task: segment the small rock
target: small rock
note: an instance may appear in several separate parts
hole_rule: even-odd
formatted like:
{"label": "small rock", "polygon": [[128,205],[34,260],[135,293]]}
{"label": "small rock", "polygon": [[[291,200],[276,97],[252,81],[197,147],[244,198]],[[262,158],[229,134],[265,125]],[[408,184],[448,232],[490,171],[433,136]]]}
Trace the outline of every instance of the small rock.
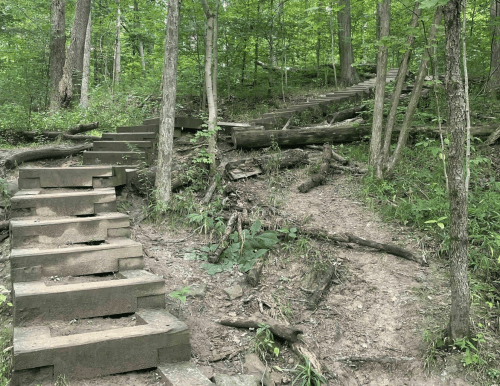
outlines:
{"label": "small rock", "polygon": [[294,363],[294,359],[293,358],[289,358],[288,360],[288,364],[293,364]]}
{"label": "small rock", "polygon": [[281,383],[284,384],[289,384],[291,381],[291,379],[287,377],[283,377],[281,380]]}
{"label": "small rock", "polygon": [[228,296],[230,300],[233,300],[243,296],[243,291],[240,285],[234,285],[234,286],[226,288],[224,290]]}
{"label": "small rock", "polygon": [[190,285],[189,292],[186,296],[188,297],[186,298],[204,298],[206,294],[207,289],[207,285],[206,283],[202,283],[200,284],[196,284]]}
{"label": "small rock", "polygon": [[213,377],[214,376],[214,372],[212,367],[208,366],[198,366],[198,368],[205,377],[209,379]]}
{"label": "small rock", "polygon": [[274,386],[274,382],[271,378],[268,370],[266,370],[266,367],[255,353],[250,353],[245,356],[244,365],[244,372],[247,374],[254,375],[258,377],[262,377],[262,374],[266,373],[263,379],[264,386]]}
{"label": "small rock", "polygon": [[221,374],[213,376],[212,381],[218,386],[259,386],[261,385],[259,377],[254,375],[236,375],[232,376]]}

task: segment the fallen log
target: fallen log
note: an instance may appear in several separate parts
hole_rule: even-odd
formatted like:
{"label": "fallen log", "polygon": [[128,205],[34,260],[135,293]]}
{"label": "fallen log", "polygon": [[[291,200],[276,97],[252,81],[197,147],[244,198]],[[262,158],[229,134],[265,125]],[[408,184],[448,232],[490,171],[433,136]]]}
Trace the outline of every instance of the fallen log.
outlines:
{"label": "fallen log", "polygon": [[224,233],[220,240],[217,248],[214,252],[213,254],[208,257],[208,262],[214,264],[216,264],[219,260],[220,256],[224,250],[227,246],[225,246],[225,243],[231,233],[238,218],[238,212],[234,212],[229,219]]}
{"label": "fallen log", "polygon": [[332,150],[332,158],[343,165],[345,165],[349,164],[349,161]]}
{"label": "fallen log", "polygon": [[297,328],[286,325],[263,315],[255,314],[250,317],[235,317],[228,319],[223,319],[218,322],[222,325],[239,328],[252,328],[257,329],[261,323],[269,326],[269,330],[276,336],[292,343],[300,341],[298,335],[303,334],[303,331]]}
{"label": "fallen log", "polygon": [[365,123],[364,119],[360,118],[354,118],[352,119],[347,119],[342,122],[334,123],[327,123],[320,125],[313,125],[297,128],[300,129],[331,129],[336,127],[349,125],[353,126],[358,125]]}
{"label": "fallen log", "polygon": [[336,169],[349,172],[356,174],[366,174],[368,171],[368,169],[365,169],[357,167],[352,167],[340,165],[338,165],[332,162],[330,162],[330,166],[332,169]]}
{"label": "fallen log", "polygon": [[366,111],[367,107],[366,105],[358,105],[344,110],[342,110],[337,112],[333,114],[333,116],[329,123],[330,123],[330,125],[336,122],[340,122],[345,120],[348,119],[356,117],[360,112]]}
{"label": "fallen log", "polygon": [[77,142],[101,140],[101,137],[97,136],[75,135],[70,134],[66,134],[63,132],[52,132],[44,131],[40,132],[34,131],[25,131],[21,133],[26,139],[34,140],[40,138],[55,140],[59,137],[63,139]]}
{"label": "fallen log", "polygon": [[298,186],[298,190],[302,193],[308,193],[311,189],[315,187],[323,184],[330,168],[330,161],[332,157],[332,150],[330,144],[324,144],[323,149],[323,154],[321,167],[319,172]]}
{"label": "fallen log", "polygon": [[72,147],[51,147],[25,151],[13,155],[6,159],[5,164],[6,169],[12,169],[21,164],[28,161],[41,160],[39,159],[57,158],[70,156],[78,154],[86,150],[91,150],[94,144],[85,144]]}
{"label": "fallen log", "polygon": [[321,367],[322,367],[320,362],[316,355],[311,351],[308,348],[304,342],[295,342],[290,345],[293,352],[300,358],[304,357],[307,358],[312,368],[320,375],[322,375]]}
{"label": "fallen log", "polygon": [[0,221],[0,231],[7,230],[9,229],[10,221],[11,220],[7,220],[5,221]]}
{"label": "fallen log", "polygon": [[481,145],[481,147],[491,146],[492,145],[496,143],[496,142],[500,137],[500,127],[498,127],[494,132],[490,134],[490,135]]}
{"label": "fallen log", "polygon": [[217,186],[217,184],[224,170],[227,163],[228,162],[223,162],[223,163],[219,165],[214,176],[211,178],[209,186],[204,197],[202,201],[204,205],[205,205],[209,204],[211,200]]}
{"label": "fallen log", "polygon": [[84,124],[80,124],[73,128],[66,131],[66,134],[72,135],[90,131],[90,130],[97,129],[99,125],[99,122],[92,122],[94,123]]}
{"label": "fallen log", "polygon": [[293,149],[274,154],[251,158],[247,158],[228,162],[225,166],[225,170],[230,179],[235,180],[242,178],[246,178],[251,176],[256,175],[276,169],[284,169],[308,163],[308,154],[300,149]]}
{"label": "fallen log", "polygon": [[[245,148],[251,148],[270,147],[273,141],[279,146],[301,146],[318,144],[322,144],[327,142],[334,143],[347,143],[361,140],[365,137],[371,135],[371,127],[367,125],[356,125],[357,124],[342,124],[328,128],[323,128],[313,127],[309,129],[282,130],[246,131],[232,132],[232,140],[234,147]],[[471,136],[481,138],[486,138],[496,130],[499,126],[494,125],[490,126],[478,126],[471,128]],[[410,135],[423,134],[433,138],[439,138],[439,130],[435,128],[423,127],[415,127],[410,130]],[[393,129],[393,136],[399,135],[400,128]],[[443,130],[448,129],[443,126]]]}

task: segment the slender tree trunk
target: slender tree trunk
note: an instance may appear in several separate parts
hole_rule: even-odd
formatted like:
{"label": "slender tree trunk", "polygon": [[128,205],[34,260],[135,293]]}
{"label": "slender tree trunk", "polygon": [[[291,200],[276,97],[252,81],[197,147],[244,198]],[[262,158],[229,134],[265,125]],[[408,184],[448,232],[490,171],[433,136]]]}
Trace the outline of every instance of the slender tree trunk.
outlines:
{"label": "slender tree trunk", "polygon": [[351,19],[350,0],[338,0],[339,6],[343,7],[338,13],[338,23],[339,27],[338,34],[340,62],[340,81],[343,86],[349,86],[358,82],[358,76],[356,70],[352,65],[354,62],[351,34]]}
{"label": "slender tree trunk", "polygon": [[433,53],[433,46],[435,42],[438,27],[441,22],[443,12],[441,7],[438,7],[435,12],[433,21],[430,29],[428,41],[429,47],[424,53],[414,84],[414,88],[411,95],[410,100],[406,109],[404,120],[401,129],[397,145],[392,157],[387,166],[387,175],[391,175],[400,161],[410,132],[413,115],[416,110],[420,97],[431,57]]}
{"label": "slender tree trunk", "polygon": [[390,23],[390,0],[384,0],[377,4],[380,26],[379,36],[380,36],[377,58],[377,73],[374,106],[373,116],[372,133],[370,145],[370,164],[375,168],[375,174],[378,178],[382,178],[382,159],[381,155],[382,147],[383,113],[385,94],[385,88],[387,71],[388,51],[388,47],[381,40],[389,35]]}
{"label": "slender tree trunk", "polygon": [[164,65],[162,83],[162,101],[160,115],[160,123],[158,147],[158,164],[155,182],[157,193],[157,199],[164,203],[169,203],[171,196],[171,179],[174,127],[177,84],[177,71],[178,39],[180,12],[181,4],[182,0],[170,0],[168,3],[168,11],[166,32]]}
{"label": "slender tree trunk", "polygon": [[468,278],[468,214],[464,167],[465,153],[466,127],[464,86],[462,81],[460,57],[461,33],[460,18],[461,0],[450,0],[444,7],[444,12],[446,36],[446,89],[448,101],[450,137],[448,164],[450,213],[450,263],[451,305],[450,320],[448,328],[449,337],[453,340],[470,336],[470,319],[469,321],[471,299]]}
{"label": "slender tree trunk", "polygon": [[65,0],[52,0],[51,9],[51,26],[50,49],[50,77],[51,83],[50,106],[50,110],[56,110],[59,106],[59,83],[62,77],[65,60],[66,45],[65,24]]}
{"label": "slender tree trunk", "polygon": [[215,15],[210,9],[207,0],[201,0],[206,18],[205,52],[205,84],[209,111],[208,130],[211,134],[208,140],[208,152],[210,155],[210,174],[215,173],[216,169],[215,157],[217,138],[216,125],[217,127],[217,107],[215,99],[216,91],[214,94],[214,85],[212,69],[214,60],[213,56],[214,52],[214,23]]}
{"label": "slender tree trunk", "polygon": [[[382,152],[382,157],[381,161],[385,163],[389,156],[392,132],[395,122],[401,94],[405,81],[406,75],[408,71],[409,63],[415,39],[415,34],[410,33],[407,38],[406,42],[407,50],[403,56],[399,69],[395,87],[392,94],[389,114],[387,119],[386,128],[384,136],[384,144]],[[414,6],[410,23],[410,30],[413,30],[417,27],[421,12],[420,8],[420,3],[417,1]]]}
{"label": "slender tree trunk", "polygon": [[334,76],[334,82],[336,88],[338,86],[337,81],[336,67],[335,56],[335,33],[334,29],[333,12],[333,1],[331,4],[332,11],[331,9],[330,13],[330,24],[331,44],[331,55],[332,65]]}
{"label": "slender tree trunk", "polygon": [[491,47],[490,68],[488,88],[492,96],[497,99],[500,99],[500,25],[499,21],[500,13],[500,0],[490,0],[490,12],[491,34]]}
{"label": "slender tree trunk", "polygon": [[[144,48],[142,39],[140,33],[138,36],[138,50],[141,62],[141,66],[143,75],[144,78],[146,75],[146,66],[144,52]],[[134,0],[134,10],[136,17],[136,26],[137,32],[141,30],[139,15],[138,1]]]}
{"label": "slender tree trunk", "polygon": [[91,28],[92,30],[91,21],[91,14],[89,16],[86,34],[83,65],[82,84],[80,98],[80,103],[82,107],[86,109],[89,105],[89,99],[88,92],[89,88],[90,72],[90,67],[91,45]]}
{"label": "slender tree trunk", "polygon": [[71,35],[71,39],[66,58],[63,71],[63,75],[58,85],[59,90],[60,106],[64,108],[69,107],[73,96],[74,90],[73,76],[77,72],[79,64],[79,57],[82,56],[82,69],[83,67],[83,52],[84,48],[86,31],[88,23],[88,19],[90,14],[90,6],[91,0],[77,0],[73,25]]}
{"label": "slender tree trunk", "polygon": [[120,0],[117,0],[117,13],[116,26],[115,45],[114,54],[113,77],[113,91],[120,82],[121,74],[121,41],[120,37],[121,23],[121,17]]}

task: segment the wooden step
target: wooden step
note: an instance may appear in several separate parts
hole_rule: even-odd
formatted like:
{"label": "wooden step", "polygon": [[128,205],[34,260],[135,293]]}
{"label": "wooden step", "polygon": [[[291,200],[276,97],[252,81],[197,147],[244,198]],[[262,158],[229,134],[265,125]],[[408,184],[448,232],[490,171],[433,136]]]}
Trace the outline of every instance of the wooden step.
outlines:
{"label": "wooden step", "polygon": [[10,221],[11,248],[30,248],[35,247],[39,244],[46,245],[56,244],[61,245],[89,242],[95,242],[107,239],[113,237],[130,237],[129,220],[129,216],[121,213],[103,213],[90,217],[69,217],[49,219],[39,218],[21,219],[14,219]]}
{"label": "wooden step", "polygon": [[185,362],[190,360],[191,348],[189,341],[189,332],[186,324],[180,321],[164,310],[140,310],[134,314],[136,319],[135,326],[126,327],[62,336],[51,336],[50,327],[43,325],[32,327],[14,327],[13,372],[11,386],[23,386],[39,383],[43,380],[54,382],[61,374],[70,379],[90,378],[157,367],[161,363]]}
{"label": "wooden step", "polygon": [[[174,124],[176,128],[194,129],[198,130],[201,129],[204,122],[200,118],[184,117],[175,117],[175,122]],[[145,119],[143,122],[144,125],[159,125],[159,118],[151,118],[149,119]]]}
{"label": "wooden step", "polygon": [[151,141],[156,142],[157,138],[157,133],[153,132],[136,132],[132,133],[102,133],[102,140],[107,141]]}
{"label": "wooden step", "polygon": [[155,143],[152,141],[99,141],[94,143],[93,151],[119,151],[124,152],[133,151],[150,152],[154,152],[155,148]]}
{"label": "wooden step", "polygon": [[94,164],[101,164],[118,165],[122,164],[131,165],[136,165],[144,162],[146,165],[150,165],[152,161],[152,154],[147,152],[121,151],[83,151],[83,164],[87,165]]}
{"label": "wooden step", "polygon": [[[165,308],[165,289],[163,278],[141,270],[135,271],[125,271],[106,278],[108,280],[91,281],[76,283],[67,283],[63,280],[58,282],[49,280],[23,283],[13,283],[14,325],[18,326],[32,321],[59,320],[68,320],[133,313],[142,308]],[[85,280],[91,280],[88,276]]]}
{"label": "wooden step", "polygon": [[130,126],[120,126],[116,128],[116,132],[119,133],[125,133],[146,132],[153,132],[158,133],[159,131],[159,124],[148,124],[150,125]]}
{"label": "wooden step", "polygon": [[126,174],[124,168],[115,168],[111,166],[79,166],[77,167],[32,168],[25,167],[19,168],[19,188],[29,190],[33,189],[46,188],[86,187],[101,188],[105,188],[123,185],[126,183]]}
{"label": "wooden step", "polygon": [[11,276],[13,283],[31,281],[38,281],[45,277],[58,276],[62,277],[67,276],[90,275],[108,273],[126,270],[135,270],[144,268],[142,244],[126,238],[108,238],[106,242],[98,245],[89,245],[81,244],[59,247],[49,245],[44,248],[12,249],[10,254]]}
{"label": "wooden step", "polygon": [[116,194],[114,188],[105,188],[103,189],[84,190],[54,189],[26,190],[22,190],[16,193],[11,199],[11,218],[36,216],[40,217],[55,216],[89,215],[106,212],[112,212],[116,211]]}

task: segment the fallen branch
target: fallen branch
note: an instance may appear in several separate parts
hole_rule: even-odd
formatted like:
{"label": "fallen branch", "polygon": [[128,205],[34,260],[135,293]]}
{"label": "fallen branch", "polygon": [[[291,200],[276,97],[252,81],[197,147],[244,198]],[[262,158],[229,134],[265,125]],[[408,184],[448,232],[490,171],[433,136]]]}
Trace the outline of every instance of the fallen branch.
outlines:
{"label": "fallen branch", "polygon": [[283,127],[282,130],[286,130],[290,127],[293,117],[294,119],[294,114],[293,116],[292,114],[286,123]]}
{"label": "fallen branch", "polygon": [[257,329],[262,324],[268,325],[270,330],[275,336],[293,343],[299,341],[298,335],[304,333],[300,329],[288,326],[275,320],[259,314],[255,314],[250,317],[232,317],[234,318],[220,320],[219,324],[226,326],[241,328],[253,328]]}
{"label": "fallen branch", "polygon": [[345,165],[349,164],[349,161],[332,150],[332,158],[343,165]]}
{"label": "fallen branch", "polygon": [[321,369],[321,364],[319,360],[315,354],[311,351],[308,348],[304,342],[296,342],[290,345],[290,346],[292,350],[299,358],[306,357],[307,357],[311,366],[317,373],[321,375],[322,374]]}
{"label": "fallen branch", "polygon": [[424,258],[418,258],[411,252],[407,250],[397,246],[393,244],[386,244],[380,243],[355,236],[349,233],[345,233],[351,243],[355,243],[359,245],[366,246],[397,256],[401,257],[405,259],[417,262],[423,265],[427,263]]}
{"label": "fallen branch", "polygon": [[414,361],[415,359],[412,357],[398,357],[400,358],[393,357],[389,357],[383,356],[385,357],[341,357],[335,358],[335,361],[342,362],[372,362],[384,364],[392,364],[402,362]]}
{"label": "fallen branch", "polygon": [[218,176],[221,176],[224,170],[227,163],[228,162],[224,162],[219,165],[217,169],[216,174],[212,177],[211,182],[203,199],[203,204],[206,205],[210,202],[217,186],[218,178]]}
{"label": "fallen branch", "polygon": [[17,153],[6,159],[5,164],[6,169],[12,169],[21,164],[28,161],[32,161],[41,159],[65,157],[75,155],[80,153],[86,150],[91,150],[94,144],[85,144],[72,147],[52,147],[26,151]]}
{"label": "fallen branch", "polygon": [[66,134],[68,134],[72,135],[90,131],[90,130],[97,129],[99,125],[99,122],[95,122],[87,124],[82,124],[78,125],[72,129],[66,131]]}
{"label": "fallen branch", "polygon": [[6,220],[4,221],[0,221],[0,231],[7,230],[9,229],[10,221],[11,220]]}
{"label": "fallen branch", "polygon": [[366,111],[367,107],[366,105],[359,105],[343,110],[337,112],[333,114],[333,116],[329,123],[330,123],[330,125],[336,122],[344,121],[344,120],[356,117],[360,112]]}
{"label": "fallen branch", "polygon": [[25,131],[21,134],[26,138],[32,140],[39,139],[39,138],[55,140],[59,138],[66,140],[77,142],[101,140],[101,137],[97,136],[75,135],[67,134],[63,132],[52,132],[44,131],[40,132],[34,131]]}
{"label": "fallen branch", "polygon": [[238,218],[238,212],[234,212],[229,219],[224,233],[220,241],[219,242],[218,246],[214,253],[210,256],[208,257],[208,261],[213,264],[217,263],[219,260],[220,256],[226,247],[225,245],[224,245],[226,241],[231,233]]}
{"label": "fallen branch", "polygon": [[328,289],[331,283],[336,272],[336,268],[335,264],[331,264],[326,271],[324,271],[320,278],[317,280],[317,284],[315,289],[313,290],[311,295],[308,300],[308,309],[315,309],[317,306],[321,298]]}
{"label": "fallen branch", "polygon": [[330,144],[324,144],[323,149],[323,155],[321,167],[319,172],[298,186],[298,190],[302,193],[308,193],[311,189],[324,183],[330,167],[330,161],[332,157],[332,150]]}
{"label": "fallen branch", "polygon": [[356,174],[366,174],[368,171],[368,169],[358,168],[360,167],[346,166],[338,165],[331,162],[330,161],[330,166],[331,168],[349,172]]}
{"label": "fallen branch", "polygon": [[482,147],[490,146],[494,144],[500,137],[500,127],[492,133],[487,139],[487,140],[482,143],[481,146]]}

